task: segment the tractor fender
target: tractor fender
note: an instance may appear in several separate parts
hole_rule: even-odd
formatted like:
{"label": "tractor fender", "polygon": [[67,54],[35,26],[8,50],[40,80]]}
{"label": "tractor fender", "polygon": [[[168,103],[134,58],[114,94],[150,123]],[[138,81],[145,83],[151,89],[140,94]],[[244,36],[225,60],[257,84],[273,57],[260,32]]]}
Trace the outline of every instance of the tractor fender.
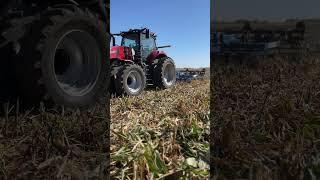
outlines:
{"label": "tractor fender", "polygon": [[147,61],[151,63],[157,59],[163,58],[164,57],[168,57],[166,53],[163,51],[153,50],[149,56],[147,57]]}

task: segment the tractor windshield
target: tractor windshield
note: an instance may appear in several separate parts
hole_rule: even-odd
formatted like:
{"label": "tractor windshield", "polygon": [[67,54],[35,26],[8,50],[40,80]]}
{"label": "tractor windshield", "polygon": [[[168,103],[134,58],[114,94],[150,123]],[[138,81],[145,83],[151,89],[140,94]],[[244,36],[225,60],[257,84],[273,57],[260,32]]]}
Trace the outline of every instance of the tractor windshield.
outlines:
{"label": "tractor windshield", "polygon": [[127,36],[123,36],[121,44],[121,46],[124,46],[134,48],[132,49],[137,50],[139,46],[139,36],[135,35],[125,35]]}

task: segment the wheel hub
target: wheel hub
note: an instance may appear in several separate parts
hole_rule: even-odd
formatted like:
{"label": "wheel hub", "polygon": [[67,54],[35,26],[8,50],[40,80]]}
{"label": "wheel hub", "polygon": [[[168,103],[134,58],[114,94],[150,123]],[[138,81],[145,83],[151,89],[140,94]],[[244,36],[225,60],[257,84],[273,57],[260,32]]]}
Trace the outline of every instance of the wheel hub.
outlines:
{"label": "wheel hub", "polygon": [[58,75],[62,75],[70,68],[71,62],[69,54],[64,50],[62,49],[58,49],[56,52],[55,65],[54,63],[56,74]]}
{"label": "wheel hub", "polygon": [[175,77],[175,67],[171,64],[169,64],[165,67],[164,72],[164,81],[166,84],[166,85],[170,86],[174,83]]}
{"label": "wheel hub", "polygon": [[90,92],[95,85],[98,79],[101,70],[100,63],[100,55],[99,46],[96,40],[89,33],[77,30],[73,30],[66,33],[60,39],[57,46],[54,57],[54,71],[57,82],[59,86],[63,91],[71,96],[82,96]]}
{"label": "wheel hub", "polygon": [[135,71],[130,71],[132,72],[129,72],[127,80],[127,84],[129,91],[133,92],[131,93],[135,93],[137,92],[141,89],[142,85],[142,78],[139,72]]}

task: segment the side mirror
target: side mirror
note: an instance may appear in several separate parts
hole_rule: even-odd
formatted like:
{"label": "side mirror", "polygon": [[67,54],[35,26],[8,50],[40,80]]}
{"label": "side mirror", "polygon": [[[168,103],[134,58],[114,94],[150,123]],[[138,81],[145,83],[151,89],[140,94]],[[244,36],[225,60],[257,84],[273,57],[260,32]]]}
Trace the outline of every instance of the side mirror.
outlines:
{"label": "side mirror", "polygon": [[110,37],[112,38],[112,45],[115,46],[115,37],[114,36]]}
{"label": "side mirror", "polygon": [[146,37],[147,39],[151,36],[150,35],[149,29],[146,29]]}

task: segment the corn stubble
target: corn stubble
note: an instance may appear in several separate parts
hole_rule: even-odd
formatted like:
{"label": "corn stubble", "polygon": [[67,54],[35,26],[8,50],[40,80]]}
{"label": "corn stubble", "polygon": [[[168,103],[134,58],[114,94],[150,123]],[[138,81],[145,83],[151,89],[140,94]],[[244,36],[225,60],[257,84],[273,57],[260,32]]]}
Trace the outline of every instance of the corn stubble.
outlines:
{"label": "corn stubble", "polygon": [[320,60],[315,57],[306,58],[299,62],[294,62],[284,58],[276,57],[271,59],[264,59],[253,67],[245,66],[220,66],[212,67],[211,74],[212,79],[211,90],[212,121],[211,126],[211,170],[213,179],[243,179],[313,179],[320,178],[320,92]]}
{"label": "corn stubble", "polygon": [[8,105],[4,105],[4,116],[0,116],[0,155],[1,159],[0,168],[0,179],[98,179],[103,179],[107,178],[109,161],[108,152],[109,143],[108,138],[108,114],[106,106],[102,103],[86,111],[76,111],[66,110],[62,108],[46,109],[42,107],[36,111],[29,110],[19,114],[19,105],[12,106]]}
{"label": "corn stubble", "polygon": [[154,90],[144,92],[141,96],[131,97],[115,98],[111,99],[111,179],[209,179],[209,83],[209,79],[203,79],[201,80],[196,80],[190,83],[179,83],[172,89],[158,91]]}
{"label": "corn stubble", "polygon": [[[19,112],[19,102],[15,105],[4,106],[4,112],[0,118],[0,154],[1,158],[0,169],[0,179],[22,178],[33,179],[107,179],[110,170],[111,179],[208,179],[209,175],[209,80],[205,79],[183,84],[178,84],[175,88],[161,91],[153,90],[144,92],[141,96],[135,97],[112,98],[110,108],[112,120],[110,130],[108,124],[108,107],[103,103],[98,105],[87,111],[75,111],[60,109],[46,109],[42,107],[36,111]],[[111,162],[108,156],[109,146],[111,151]],[[111,144],[108,138],[111,132]]]}

